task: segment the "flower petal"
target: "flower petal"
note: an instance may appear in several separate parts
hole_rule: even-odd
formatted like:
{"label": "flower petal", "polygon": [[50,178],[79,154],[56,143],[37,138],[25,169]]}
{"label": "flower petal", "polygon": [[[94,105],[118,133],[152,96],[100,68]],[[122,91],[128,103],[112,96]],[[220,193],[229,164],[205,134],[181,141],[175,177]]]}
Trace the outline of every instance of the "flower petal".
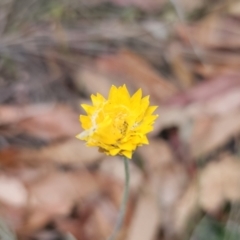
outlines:
{"label": "flower petal", "polygon": [[131,97],[127,88],[126,85],[118,87],[112,85],[107,100],[101,94],[91,95],[92,105],[82,104],[82,108],[86,111],[87,115],[80,115],[80,121],[84,130],[86,130],[76,136],[79,139],[86,141],[87,146],[93,146],[98,147],[101,151],[108,155],[121,155],[130,159],[137,147],[149,143],[146,134],[153,130],[153,123],[159,115],[152,115],[155,110],[156,110],[157,106],[149,106],[149,96],[143,97],[142,99],[142,90],[140,89]]}
{"label": "flower petal", "polygon": [[121,154],[129,159],[133,158],[132,157],[132,151],[122,151]]}

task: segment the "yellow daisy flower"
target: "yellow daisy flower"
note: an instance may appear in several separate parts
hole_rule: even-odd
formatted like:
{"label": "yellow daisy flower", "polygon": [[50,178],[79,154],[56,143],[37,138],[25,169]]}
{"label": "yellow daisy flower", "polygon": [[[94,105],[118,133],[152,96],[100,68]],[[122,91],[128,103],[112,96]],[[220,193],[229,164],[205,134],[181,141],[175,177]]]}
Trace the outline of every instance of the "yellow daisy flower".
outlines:
{"label": "yellow daisy flower", "polygon": [[122,155],[130,159],[131,159],[133,153],[138,146],[142,146],[144,144],[148,144],[148,140],[146,134],[153,130],[153,124],[158,115],[151,115],[156,110],[157,106],[149,106],[149,96],[142,98],[142,90],[140,89],[131,97],[125,85],[120,87],[112,86],[109,93],[108,99],[105,99],[101,94],[91,95],[92,106],[84,104],[81,105],[88,115],[80,115],[80,121],[84,130],[86,130],[76,136],[78,139],[86,141],[87,146],[98,146],[100,151],[112,156],[117,155]]}

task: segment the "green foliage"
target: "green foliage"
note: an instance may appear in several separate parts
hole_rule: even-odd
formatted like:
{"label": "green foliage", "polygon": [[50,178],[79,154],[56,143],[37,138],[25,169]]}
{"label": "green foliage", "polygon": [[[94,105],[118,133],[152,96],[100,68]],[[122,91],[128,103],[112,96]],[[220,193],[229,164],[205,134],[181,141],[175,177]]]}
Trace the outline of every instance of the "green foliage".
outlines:
{"label": "green foliage", "polygon": [[239,240],[240,238],[240,225],[236,223],[230,223],[229,226],[221,222],[216,220],[209,216],[206,216],[202,218],[202,219],[196,227],[190,240]]}

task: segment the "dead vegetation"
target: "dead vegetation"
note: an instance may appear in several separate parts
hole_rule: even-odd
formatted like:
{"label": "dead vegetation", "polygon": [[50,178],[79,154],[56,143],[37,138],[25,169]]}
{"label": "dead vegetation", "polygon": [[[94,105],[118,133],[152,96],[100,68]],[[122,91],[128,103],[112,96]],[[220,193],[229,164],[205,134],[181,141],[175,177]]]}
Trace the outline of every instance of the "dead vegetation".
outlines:
{"label": "dead vegetation", "polygon": [[120,85],[124,83],[133,91],[141,87],[145,95],[149,94],[153,104],[157,104],[159,117],[150,136],[150,145],[138,149],[131,163],[130,197],[125,222],[119,237],[126,240],[239,239],[240,165],[239,161],[240,127],[240,5],[238,1],[195,1],[185,0],[177,1],[111,0],[71,1],[0,0],[0,217],[0,235],[2,239],[21,239],[48,240],[61,239],[98,240],[107,239],[113,228],[118,213],[124,181],[123,167],[120,158],[109,158],[95,150],[88,148],[74,137],[81,129],[77,118],[81,112],[79,104],[89,101],[89,94],[97,92],[106,95],[112,84]]}

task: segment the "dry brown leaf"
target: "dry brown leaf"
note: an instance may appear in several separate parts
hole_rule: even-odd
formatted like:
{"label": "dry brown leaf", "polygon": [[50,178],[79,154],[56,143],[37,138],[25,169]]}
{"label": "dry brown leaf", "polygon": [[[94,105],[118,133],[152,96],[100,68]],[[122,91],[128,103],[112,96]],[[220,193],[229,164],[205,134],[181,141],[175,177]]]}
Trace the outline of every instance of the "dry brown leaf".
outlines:
{"label": "dry brown leaf", "polygon": [[1,174],[0,179],[0,201],[10,206],[19,207],[21,207],[26,206],[28,195],[27,190],[23,183],[19,180],[17,178]]}
{"label": "dry brown leaf", "polygon": [[107,201],[103,199],[103,200],[98,202],[97,205],[94,210],[91,221],[95,222],[95,227],[97,227],[97,231],[94,231],[95,237],[97,237],[97,239],[100,235],[100,238],[105,239],[109,237],[113,229],[117,219],[118,213],[119,210],[114,207],[111,202]]}
{"label": "dry brown leaf", "polygon": [[167,106],[186,106],[193,103],[195,104],[198,102],[206,102],[215,97],[219,96],[240,86],[240,81],[239,79],[240,75],[237,73],[229,73],[224,75],[220,75],[212,79],[210,79],[199,84],[197,84],[193,87],[187,91],[179,94],[171,98],[168,102]]}
{"label": "dry brown leaf", "polygon": [[[62,172],[50,171],[40,178],[39,178],[27,183],[29,194],[27,217],[24,226],[20,231],[26,235],[30,235],[50,222],[55,222],[59,229],[68,231],[72,230],[72,232],[75,236],[79,236],[78,234],[90,235],[101,234],[105,231],[109,233],[108,229],[112,229],[118,213],[119,207],[119,203],[121,199],[122,190],[116,182],[103,175],[93,173],[86,171]],[[74,206],[77,206],[77,212],[75,217],[70,217]],[[116,200],[110,195],[115,195]],[[80,224],[77,229],[76,223]]]}
{"label": "dry brown leaf", "polygon": [[97,61],[95,66],[90,69],[84,69],[78,70],[75,76],[75,86],[82,91],[86,91],[89,95],[93,93],[99,92],[107,97],[110,88],[112,84],[116,85],[127,84],[131,92],[134,92],[137,88],[142,88],[145,95],[147,94],[151,95],[152,101],[158,102],[160,100],[164,100],[168,98],[178,91],[177,90],[176,87],[168,81],[162,77],[142,58],[138,55],[127,50],[121,50],[118,54],[114,55],[109,55],[100,57]]}
{"label": "dry brown leaf", "polygon": [[90,198],[96,195],[100,190],[98,182],[96,178],[92,175],[86,171],[68,172],[57,172],[52,171],[46,175],[28,184],[29,195],[28,206],[28,217],[25,225],[23,230],[22,230],[25,234],[36,230],[43,226],[50,220],[59,215],[65,216],[69,214],[74,205],[82,201],[88,197]]}
{"label": "dry brown leaf", "polygon": [[78,114],[72,110],[67,106],[61,105],[57,105],[50,109],[49,111],[31,118],[29,118],[19,123],[18,126],[21,130],[30,135],[40,138],[48,140],[52,140],[60,138],[73,137],[81,130],[80,125],[78,119]]}
{"label": "dry brown leaf", "polygon": [[53,144],[48,146],[37,149],[21,148],[15,148],[11,147],[7,149],[0,151],[0,161],[2,165],[6,169],[17,169],[28,166],[37,166],[48,167],[56,165],[65,165],[75,167],[81,167],[90,165],[104,158],[104,154],[99,152],[97,148],[92,148],[86,147],[85,143],[76,139],[71,139],[66,141],[58,143]]}
{"label": "dry brown leaf", "polygon": [[75,202],[81,199],[85,198],[94,194],[100,189],[95,177],[86,171],[82,171],[80,172],[53,172],[43,178],[36,181],[30,184],[28,188],[30,196],[29,197],[29,206],[34,209],[38,208],[44,210],[49,213],[56,214],[67,214]]}
{"label": "dry brown leaf", "polygon": [[197,43],[207,48],[222,48],[226,49],[227,48],[232,49],[239,48],[240,46],[240,42],[239,38],[240,30],[239,20],[240,19],[229,16],[217,14],[213,14],[215,15],[211,15],[208,17],[203,19],[203,20],[194,30],[191,35],[195,40]]}
{"label": "dry brown leaf", "polygon": [[236,1],[231,2],[233,3],[230,2],[230,5],[228,7],[228,13],[234,16],[238,17],[240,14],[240,2]]}
{"label": "dry brown leaf", "polygon": [[0,125],[6,125],[18,123],[20,121],[27,119],[27,118],[36,117],[39,115],[45,114],[52,110],[54,107],[55,106],[51,104],[47,105],[43,104],[37,104],[39,105],[21,106],[1,105],[0,108]]}
{"label": "dry brown leaf", "polygon": [[[207,65],[197,64],[194,65],[193,68],[194,73],[200,76],[205,79],[210,79],[215,77],[219,75],[225,75],[230,72],[237,72],[238,67],[235,65],[239,65],[238,64],[235,60],[236,60],[237,56],[233,54],[228,52],[228,54],[224,53],[221,53],[216,51],[206,51],[202,54],[204,55],[203,59],[208,59],[208,63]],[[223,55],[223,54],[224,54],[224,58]],[[240,62],[240,57],[239,60]]]}
{"label": "dry brown leaf", "polygon": [[141,157],[144,161],[144,169],[148,171],[151,173],[158,171],[161,167],[167,165],[165,164],[171,163],[174,159],[173,153],[172,152],[168,144],[162,140],[156,140],[150,139],[149,145],[144,146],[140,148],[137,150]]}
{"label": "dry brown leaf", "polygon": [[[112,177],[118,181],[124,184],[125,178],[124,164],[119,157],[106,157],[101,163],[100,168],[99,170],[105,174]],[[138,168],[131,162],[129,162],[130,180],[130,181],[129,185],[132,193],[134,193],[138,192],[139,188],[141,185],[143,181],[143,177],[142,174]]]}
{"label": "dry brown leaf", "polygon": [[209,153],[224,144],[237,134],[240,130],[239,119],[240,121],[240,114],[238,111],[240,97],[236,89],[236,94],[231,94],[231,92],[225,96],[213,99],[206,103],[199,103],[183,108],[178,107],[166,108],[162,108],[158,110],[158,114],[162,116],[156,121],[155,128],[151,135],[158,135],[160,131],[166,128],[175,126],[179,128],[180,137],[183,142],[188,144],[193,157],[198,157]]}
{"label": "dry brown leaf", "polygon": [[173,226],[175,215],[176,210],[176,206],[188,187],[189,177],[186,171],[182,165],[175,163],[170,163],[159,169],[157,177],[156,174],[151,180],[153,186],[155,190],[160,208],[160,214],[162,222],[162,228],[166,236],[170,238],[175,236],[176,232],[175,226]]}
{"label": "dry brown leaf", "polygon": [[169,107],[162,105],[164,106],[161,106],[154,112],[159,115],[159,116],[154,124],[154,128],[152,132],[148,135],[157,137],[161,131],[167,128],[176,127],[180,127],[186,123],[188,122],[189,117],[189,113],[187,110],[187,108],[184,109],[183,107],[177,107],[173,106]]}
{"label": "dry brown leaf", "polygon": [[8,106],[0,106],[0,125],[10,125],[14,124],[14,129],[16,133],[23,133],[28,134],[32,136],[46,140],[55,140],[61,138],[73,137],[81,130],[80,125],[78,120],[78,116],[77,112],[73,111],[69,106],[65,105],[60,105],[47,104],[43,105],[34,105],[22,107]]}
{"label": "dry brown leaf", "polygon": [[161,9],[161,8],[165,2],[164,0],[151,0],[146,3],[145,1],[141,0],[109,0],[112,2],[116,3],[121,6],[132,6],[132,5],[140,8],[144,10],[152,10]]}
{"label": "dry brown leaf", "polygon": [[216,78],[196,86],[184,93],[172,98],[167,104],[162,106],[156,111],[160,116],[156,121],[154,129],[151,135],[156,136],[163,130],[170,127],[177,127],[178,129],[179,135],[183,144],[188,144],[193,157],[198,157],[207,154],[226,143],[230,139],[240,131],[239,119],[240,95],[240,85],[239,76],[236,74],[227,74]]}
{"label": "dry brown leaf", "polygon": [[190,70],[190,67],[184,59],[184,57],[182,53],[182,47],[179,43],[175,42],[176,43],[171,44],[169,48],[169,54],[168,56],[169,60],[168,60],[171,64],[171,66],[176,78],[176,81],[178,81],[178,85],[180,85],[182,89],[187,89],[191,87],[193,85],[194,81],[193,75]]}
{"label": "dry brown leaf", "polygon": [[240,87],[238,86],[234,87],[236,88],[231,89],[228,91],[223,93],[219,96],[214,97],[206,106],[205,104],[205,112],[214,115],[220,115],[224,116],[239,108],[240,106]]}
{"label": "dry brown leaf", "polygon": [[[178,36],[182,38],[182,43],[179,43],[181,47],[180,51],[180,55],[183,61],[182,66],[188,65],[189,69],[189,72],[194,73],[194,76],[198,76],[204,79],[227,73],[233,71],[238,72],[238,68],[240,60],[239,55],[234,49],[238,49],[240,42],[238,36],[240,31],[239,24],[239,18],[228,14],[222,14],[217,11],[209,15],[193,26],[188,26],[185,24],[178,24],[176,29]],[[226,13],[227,5],[232,4],[229,1],[223,8]],[[232,5],[237,4],[234,1]],[[170,46],[170,54],[171,52],[171,44]]]}
{"label": "dry brown leaf", "polygon": [[30,150],[22,151],[22,158],[26,160],[40,162],[45,163],[49,161],[54,163],[63,164],[73,164],[81,167],[82,166],[93,163],[104,157],[104,154],[99,152],[97,148],[91,148],[87,147],[85,143],[76,139],[70,139],[70,140],[51,145],[42,148],[37,150]]}
{"label": "dry brown leaf", "polygon": [[0,202],[0,212],[1,220],[5,220],[4,221],[10,228],[16,232],[21,228],[24,223],[24,218],[26,210],[26,208],[20,207],[16,207],[12,205],[5,204],[4,202]]}
{"label": "dry brown leaf", "polygon": [[200,193],[199,194],[199,200],[202,208],[211,213],[214,213],[222,208],[226,202],[236,202],[240,201],[240,177],[239,173],[240,169],[240,162],[232,157],[227,156],[222,159],[218,162],[213,162],[208,165],[202,172],[200,176],[199,189]]}
{"label": "dry brown leaf", "polygon": [[[20,228],[18,229],[17,229],[21,238],[21,239],[25,239],[31,234],[44,227],[47,223],[53,219],[53,213],[51,212],[49,212],[44,209],[37,209],[34,211],[33,209],[30,213],[28,210],[27,215],[28,216],[25,216],[24,222]],[[25,212],[26,214],[26,211]]]}
{"label": "dry brown leaf", "polygon": [[101,93],[104,97],[108,97],[109,90],[112,84],[117,84],[117,82],[112,81],[109,77],[105,76],[98,71],[97,70],[89,69],[81,69],[76,72],[74,79],[75,86],[81,91],[85,91],[86,92],[90,95],[92,94]]}
{"label": "dry brown leaf", "polygon": [[187,187],[188,185],[189,176],[188,176],[186,171],[182,165],[175,163],[171,163],[167,164],[158,171],[158,176],[156,176],[152,179],[153,183],[156,187],[158,197],[160,205],[163,211],[166,211],[166,215],[168,215],[168,211],[171,211],[173,206],[178,202],[179,198]]}
{"label": "dry brown leaf", "polygon": [[183,9],[183,10],[186,14],[187,12],[191,13],[198,10],[199,9],[203,7],[206,3],[205,1],[199,0],[194,1],[188,0],[179,0],[181,1],[177,2],[176,6],[179,6],[177,7]]}
{"label": "dry brown leaf", "polygon": [[[31,234],[45,225],[49,222],[54,221],[61,230],[70,231],[70,229],[75,236],[83,235],[92,239],[92,237],[103,236],[106,238],[110,233],[113,227],[117,217],[122,194],[122,186],[113,179],[106,175],[91,173],[85,170],[78,170],[65,172],[50,171],[42,177],[28,183],[29,196],[28,207],[28,216],[21,232],[25,235]],[[74,217],[70,216],[73,210],[73,206],[78,208],[74,212]],[[79,228],[76,227],[78,222]]]}
{"label": "dry brown leaf", "polygon": [[155,136],[159,134],[159,132],[165,128],[175,126],[180,127],[184,127],[187,123],[190,127],[192,120],[193,120],[206,115],[220,115],[227,112],[235,109],[239,106],[239,102],[238,91],[240,86],[239,75],[232,73],[233,74],[228,74],[214,78],[201,84],[196,85],[184,93],[178,94],[173,97],[165,104],[160,106],[156,111],[160,117],[156,121],[154,129],[151,135]]}
{"label": "dry brown leaf", "polygon": [[100,58],[97,63],[99,70],[105,74],[109,74],[110,78],[117,78],[120,84],[127,84],[131,88],[135,90],[139,88],[143,89],[144,94],[148,94],[151,95],[153,101],[159,102],[168,98],[177,92],[176,87],[168,81],[162,77],[142,58],[138,55],[134,53],[127,50],[121,50],[118,54],[109,56],[104,56]]}
{"label": "dry brown leaf", "polygon": [[[83,228],[84,228],[83,224],[82,219],[61,218],[57,218],[55,222],[56,225],[59,230],[65,233],[71,234],[71,235],[75,237],[72,239],[85,239],[86,235]],[[95,227],[92,229],[96,229],[96,226],[92,226]],[[71,237],[68,238],[71,239]]]}
{"label": "dry brown leaf", "polygon": [[11,10],[11,9],[13,5],[13,1],[11,0],[2,0],[0,3],[0,35],[1,33],[1,36],[4,31],[7,24],[8,19],[8,15]]}
{"label": "dry brown leaf", "polygon": [[183,236],[186,232],[186,231],[189,227],[189,222],[198,214],[200,210],[200,206],[198,202],[199,195],[197,178],[191,182],[186,190],[183,194],[182,196],[176,204],[176,206],[174,214],[173,225],[174,231],[177,236]]}
{"label": "dry brown leaf", "polygon": [[[233,136],[240,132],[240,112],[234,112],[232,113],[220,118],[216,117],[206,121],[204,126],[200,118],[199,121],[196,121],[192,132],[194,134],[190,137],[189,141],[191,152],[194,157],[199,157],[207,154],[228,142]],[[203,131],[208,133],[207,134],[203,134],[202,130]],[[201,127],[201,131],[197,128]]]}
{"label": "dry brown leaf", "polygon": [[158,10],[160,10],[163,5],[165,2],[165,0],[150,0],[147,2],[146,2],[143,0],[95,0],[89,1],[83,0],[84,4],[93,5],[105,2],[109,2],[120,6],[128,7],[132,6],[137,7],[145,11],[150,11],[150,12]]}
{"label": "dry brown leaf", "polygon": [[[144,192],[146,193],[141,194],[138,200],[134,214],[129,227],[128,233],[126,239],[129,240],[147,240],[145,239],[151,240],[155,239],[155,238],[157,234],[160,223],[160,211],[158,207],[156,196],[149,192]],[[147,184],[145,186],[147,190],[148,189]]]}

